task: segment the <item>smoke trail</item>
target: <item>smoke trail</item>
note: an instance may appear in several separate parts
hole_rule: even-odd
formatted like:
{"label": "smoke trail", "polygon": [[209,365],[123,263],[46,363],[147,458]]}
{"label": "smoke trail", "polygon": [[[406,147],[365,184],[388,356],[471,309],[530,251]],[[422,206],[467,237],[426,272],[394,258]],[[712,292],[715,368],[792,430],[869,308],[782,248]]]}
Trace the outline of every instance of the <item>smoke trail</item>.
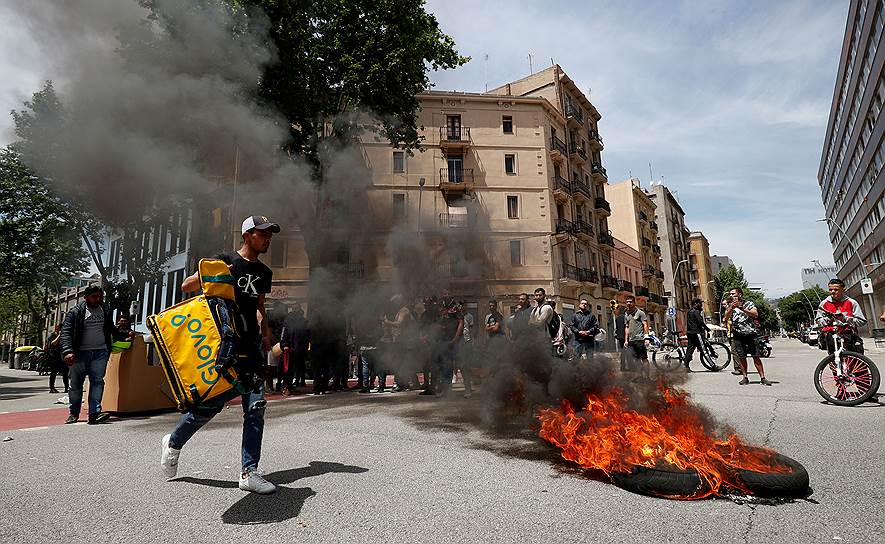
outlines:
{"label": "smoke trail", "polygon": [[[273,112],[260,108],[253,99],[263,66],[275,59],[263,36],[261,14],[249,13],[250,25],[240,24],[245,14],[225,9],[221,3],[207,2],[199,6],[171,0],[142,1],[86,0],[75,2],[19,2],[10,6],[14,16],[28,27],[46,58],[47,78],[54,80],[64,109],[64,118],[50,120],[51,125],[36,129],[25,156],[31,166],[54,181],[59,192],[89,205],[85,207],[109,224],[119,224],[152,208],[160,208],[181,197],[201,194],[212,187],[206,182],[221,161],[230,161],[236,147],[255,164],[275,164],[273,157],[285,135],[283,120]],[[159,18],[146,8],[150,5],[156,7]]]}

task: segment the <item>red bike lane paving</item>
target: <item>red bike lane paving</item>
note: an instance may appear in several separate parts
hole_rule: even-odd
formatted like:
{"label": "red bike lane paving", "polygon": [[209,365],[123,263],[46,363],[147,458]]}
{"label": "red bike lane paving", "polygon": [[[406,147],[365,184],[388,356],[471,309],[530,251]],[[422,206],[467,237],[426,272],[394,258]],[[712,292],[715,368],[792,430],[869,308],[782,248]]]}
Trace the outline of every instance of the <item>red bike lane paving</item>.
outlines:
{"label": "red bike lane paving", "polygon": [[[69,413],[69,409],[66,405],[56,408],[42,408],[20,411],[0,412],[0,432],[9,431],[16,431],[54,426],[63,425]],[[265,398],[270,402],[306,398],[309,387],[295,395],[287,396],[276,392],[268,394]],[[228,406],[240,405],[241,401],[239,397],[227,402]],[[155,412],[151,415],[159,415],[175,413],[174,409],[165,411]],[[125,420],[126,414],[112,417],[110,421]],[[85,423],[86,417],[85,409],[81,414],[80,421]]]}

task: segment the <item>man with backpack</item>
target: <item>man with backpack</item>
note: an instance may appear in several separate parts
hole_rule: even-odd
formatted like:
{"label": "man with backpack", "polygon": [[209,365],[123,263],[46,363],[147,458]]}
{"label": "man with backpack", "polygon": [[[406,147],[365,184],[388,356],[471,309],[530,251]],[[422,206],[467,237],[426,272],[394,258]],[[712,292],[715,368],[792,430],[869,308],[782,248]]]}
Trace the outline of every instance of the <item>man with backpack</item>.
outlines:
{"label": "man with backpack", "polygon": [[[280,232],[280,227],[263,216],[249,216],[242,224],[242,246],[238,251],[219,255],[215,257],[227,263],[236,285],[235,294],[240,320],[236,371],[242,381],[251,383],[254,388],[242,394],[235,388],[204,403],[184,414],[173,431],[162,438],[161,465],[167,478],[175,478],[181,450],[194,434],[222,410],[228,401],[241,397],[243,413],[242,449],[242,468],[239,481],[239,489],[262,494],[274,493],[276,486],[265,479],[258,470],[264,427],[264,413],[266,406],[263,372],[265,368],[266,359],[262,352],[270,349],[271,333],[265,309],[265,296],[271,289],[273,271],[258,259],[269,249],[273,234]],[[182,292],[195,292],[202,286],[199,271],[183,281]],[[262,317],[260,325],[258,320],[259,313]]]}

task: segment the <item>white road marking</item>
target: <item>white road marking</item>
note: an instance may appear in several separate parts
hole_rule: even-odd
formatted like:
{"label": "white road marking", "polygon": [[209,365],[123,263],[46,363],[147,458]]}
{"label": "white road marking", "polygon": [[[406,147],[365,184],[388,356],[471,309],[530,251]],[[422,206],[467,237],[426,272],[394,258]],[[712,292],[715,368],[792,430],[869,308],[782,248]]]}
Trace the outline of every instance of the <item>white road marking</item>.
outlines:
{"label": "white road marking", "polygon": [[50,410],[55,408],[36,408],[34,409],[29,409],[28,412],[32,412]]}
{"label": "white road marking", "polygon": [[37,426],[39,427],[35,427],[20,429],[22,431],[31,431],[48,429],[50,427],[46,426]]}

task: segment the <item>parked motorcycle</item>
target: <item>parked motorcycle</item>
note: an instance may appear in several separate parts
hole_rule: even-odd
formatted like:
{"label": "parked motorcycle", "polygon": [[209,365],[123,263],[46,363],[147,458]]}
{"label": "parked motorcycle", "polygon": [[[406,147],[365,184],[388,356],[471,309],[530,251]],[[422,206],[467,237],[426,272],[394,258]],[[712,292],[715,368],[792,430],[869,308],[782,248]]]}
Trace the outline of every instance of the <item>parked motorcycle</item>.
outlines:
{"label": "parked motorcycle", "polygon": [[757,337],[757,351],[761,357],[770,357],[772,352],[772,347],[770,341],[770,337],[767,335]]}

